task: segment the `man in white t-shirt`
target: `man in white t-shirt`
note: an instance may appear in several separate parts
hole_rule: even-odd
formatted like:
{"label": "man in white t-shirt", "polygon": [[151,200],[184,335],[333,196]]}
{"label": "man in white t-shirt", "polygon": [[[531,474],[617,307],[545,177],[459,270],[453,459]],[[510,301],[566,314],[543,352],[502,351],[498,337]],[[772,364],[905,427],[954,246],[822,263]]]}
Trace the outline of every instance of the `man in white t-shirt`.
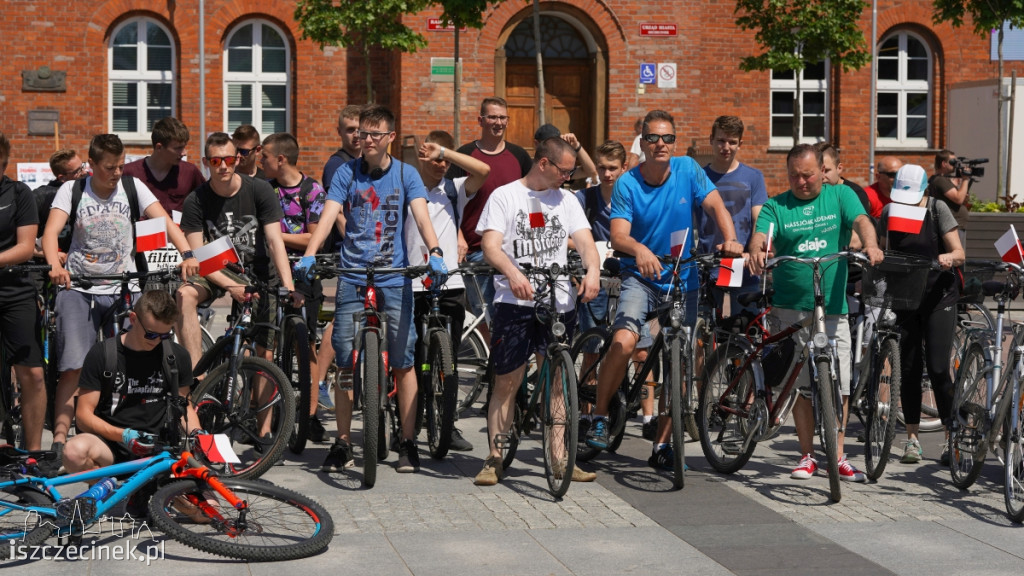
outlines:
{"label": "man in white t-shirt", "polygon": [[[448,132],[437,130],[429,133],[418,151],[418,165],[420,175],[428,192],[427,198],[429,215],[447,268],[452,271],[465,259],[467,244],[460,229],[460,207],[464,207],[468,197],[477,192],[486,180],[491,167],[482,161],[456,151],[453,137]],[[449,317],[453,349],[457,352],[461,341],[466,309],[464,297],[465,289],[463,278],[458,274],[449,277],[443,288],[439,302],[440,312]],[[427,263],[429,252],[412,217],[410,208],[404,231],[405,248],[410,263]],[[424,277],[413,279],[415,327],[420,328],[420,319],[429,312],[430,304]],[[449,449],[460,451],[472,451],[472,446],[456,427],[452,432]],[[468,175],[452,179],[445,178],[445,173],[452,164],[460,168]],[[419,341],[423,344],[424,333],[418,332]],[[418,357],[416,365],[422,365]]]}
{"label": "man in white t-shirt", "polygon": [[[496,435],[508,433],[512,419],[516,392],[522,380],[525,366],[531,352],[543,353],[547,343],[548,331],[545,325],[534,320],[534,286],[522,271],[521,264],[548,265],[555,263],[567,265],[568,241],[571,237],[587,271],[580,284],[583,302],[588,302],[596,296],[600,287],[600,261],[587,218],[579,201],[559,188],[575,173],[575,149],[560,138],[548,138],[537,145],[532,168],[524,177],[495,190],[485,206],[475,231],[482,236],[481,244],[486,261],[496,269],[494,307],[492,322],[491,349],[495,379],[488,411],[489,455],[474,482],[478,485],[495,485],[502,477],[502,456],[495,442]],[[556,312],[562,315],[570,340],[575,327],[575,292],[567,279],[562,279],[557,289]],[[573,481],[593,481],[597,475],[581,471],[577,466],[572,473]]]}

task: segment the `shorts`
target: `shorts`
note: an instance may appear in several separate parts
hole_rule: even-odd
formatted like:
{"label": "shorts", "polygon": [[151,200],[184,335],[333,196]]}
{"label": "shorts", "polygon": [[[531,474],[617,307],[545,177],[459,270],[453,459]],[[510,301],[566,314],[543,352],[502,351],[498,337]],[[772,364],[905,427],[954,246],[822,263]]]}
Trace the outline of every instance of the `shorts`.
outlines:
{"label": "shorts", "polygon": [[[199,303],[200,307],[207,306],[216,300],[224,296],[228,292],[223,288],[204,277],[196,275],[188,278],[187,283],[200,287],[206,290],[208,294],[208,298]],[[226,269],[219,271],[240,285],[248,285],[249,281],[244,277],[234,273]]]}
{"label": "shorts", "polygon": [[[386,312],[388,321],[388,341],[389,364],[394,370],[413,367],[416,341],[416,332],[412,325],[413,315],[413,294],[410,281],[406,280],[405,285],[398,287],[377,287],[378,310]],[[355,331],[356,327],[353,315],[363,310],[366,287],[354,285],[339,279],[337,286],[334,327],[332,335],[332,343],[339,367],[352,369]]]}
{"label": "shorts", "polygon": [[40,342],[41,326],[41,316],[34,294],[30,294],[25,297],[14,299],[10,301],[0,302],[0,344],[3,350],[5,366],[14,366],[39,367],[43,366],[43,356]]}
{"label": "shorts", "polygon": [[[494,303],[495,314],[492,318],[491,351],[495,375],[509,374],[527,362],[531,353],[544,354],[547,346],[551,343],[548,325],[539,321],[535,318],[535,308],[506,303]],[[576,329],[576,310],[562,313],[562,321],[566,327],[566,340],[571,341]]]}
{"label": "shorts", "polygon": [[[647,338],[651,337],[649,325],[646,321],[648,314],[658,306],[665,296],[660,290],[632,276],[623,278],[616,317],[612,327],[612,332],[622,329],[626,329],[641,337],[641,341],[637,343],[638,348],[650,347],[652,341],[644,343],[644,328],[648,327]],[[696,291],[684,293],[684,324],[691,327],[695,325],[697,314],[697,295]],[[663,324],[665,319],[661,319]]]}
{"label": "shorts", "polygon": [[577,308],[578,312],[579,329],[582,332],[598,326],[605,326],[606,318],[608,310],[609,296],[606,289],[602,287],[595,298],[587,303],[580,303]]}
{"label": "shorts", "polygon": [[112,441],[97,435],[98,438],[107,445],[113,455],[114,459],[113,464],[123,463],[139,459],[140,458],[134,455],[120,442]]}
{"label": "shorts", "polygon": [[[467,287],[466,293],[470,311],[477,316],[483,314],[484,306],[487,306],[489,314],[493,322],[495,311],[493,305],[495,291],[493,275],[474,275],[467,279],[475,283],[483,300],[478,300],[478,290]],[[472,263],[485,263],[483,251],[466,254],[466,261]]]}
{"label": "shorts", "polygon": [[[56,315],[56,338],[58,357],[58,371],[77,370],[82,368],[87,353],[96,342],[97,334],[101,328],[109,332],[111,325],[100,326],[108,312],[117,302],[119,296],[106,294],[91,294],[73,290],[62,290],[57,295],[55,307]],[[139,292],[132,292],[132,302],[139,296]]]}
{"label": "shorts", "polygon": [[[844,315],[827,315],[825,319],[826,333],[829,339],[836,339],[839,366],[835,370],[840,376],[840,387],[841,395],[850,395],[851,369],[851,339],[848,318]],[[783,328],[799,322],[811,315],[811,311],[802,311],[789,309],[773,308],[772,313],[778,320]],[[805,328],[792,335],[797,345],[797,354],[805,347],[810,338],[810,328]],[[805,362],[796,383],[801,387],[801,394],[807,396],[805,389],[810,381],[809,362]]]}
{"label": "shorts", "polygon": [[[296,291],[303,294],[305,298],[304,304],[300,309],[291,305],[290,298],[283,310],[284,315],[293,314],[301,315],[308,328],[311,324],[315,328],[323,298],[322,284],[318,278],[313,286],[302,283],[296,283]],[[277,325],[277,293],[278,287],[275,282],[266,298],[257,303],[254,307],[253,322]],[[256,344],[268,349],[275,349],[277,331],[266,329],[258,329],[254,338]]]}

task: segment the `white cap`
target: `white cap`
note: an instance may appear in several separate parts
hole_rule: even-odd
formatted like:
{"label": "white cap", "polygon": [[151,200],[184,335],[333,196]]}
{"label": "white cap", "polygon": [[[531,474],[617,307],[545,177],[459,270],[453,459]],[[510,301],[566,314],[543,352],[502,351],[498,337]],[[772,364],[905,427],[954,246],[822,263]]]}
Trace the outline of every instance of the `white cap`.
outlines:
{"label": "white cap", "polygon": [[925,171],[921,166],[910,164],[906,164],[899,169],[893,183],[890,195],[892,201],[904,204],[915,205],[919,204],[927,187],[927,175]]}

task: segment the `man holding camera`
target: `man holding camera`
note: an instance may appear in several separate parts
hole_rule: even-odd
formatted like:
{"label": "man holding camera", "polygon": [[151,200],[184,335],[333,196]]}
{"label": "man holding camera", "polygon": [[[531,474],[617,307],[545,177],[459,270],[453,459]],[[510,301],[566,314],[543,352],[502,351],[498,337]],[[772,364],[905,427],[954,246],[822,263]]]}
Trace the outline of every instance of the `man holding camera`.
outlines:
{"label": "man holding camera", "polygon": [[935,155],[935,174],[929,178],[926,195],[946,203],[957,222],[961,235],[961,241],[964,241],[963,232],[968,214],[968,208],[966,204],[970,183],[970,173],[965,173],[962,169],[958,170],[958,166],[962,166],[956,155],[948,149],[943,149]]}

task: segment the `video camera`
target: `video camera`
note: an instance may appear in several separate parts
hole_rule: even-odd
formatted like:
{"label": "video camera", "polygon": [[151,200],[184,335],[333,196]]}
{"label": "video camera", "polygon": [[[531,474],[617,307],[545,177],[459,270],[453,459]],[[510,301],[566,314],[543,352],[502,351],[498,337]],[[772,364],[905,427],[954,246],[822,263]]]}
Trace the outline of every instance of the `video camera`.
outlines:
{"label": "video camera", "polygon": [[950,161],[950,165],[955,169],[954,177],[959,178],[966,177],[975,180],[984,176],[984,169],[981,165],[988,163],[989,159],[985,158],[979,159],[965,159],[955,158]]}

